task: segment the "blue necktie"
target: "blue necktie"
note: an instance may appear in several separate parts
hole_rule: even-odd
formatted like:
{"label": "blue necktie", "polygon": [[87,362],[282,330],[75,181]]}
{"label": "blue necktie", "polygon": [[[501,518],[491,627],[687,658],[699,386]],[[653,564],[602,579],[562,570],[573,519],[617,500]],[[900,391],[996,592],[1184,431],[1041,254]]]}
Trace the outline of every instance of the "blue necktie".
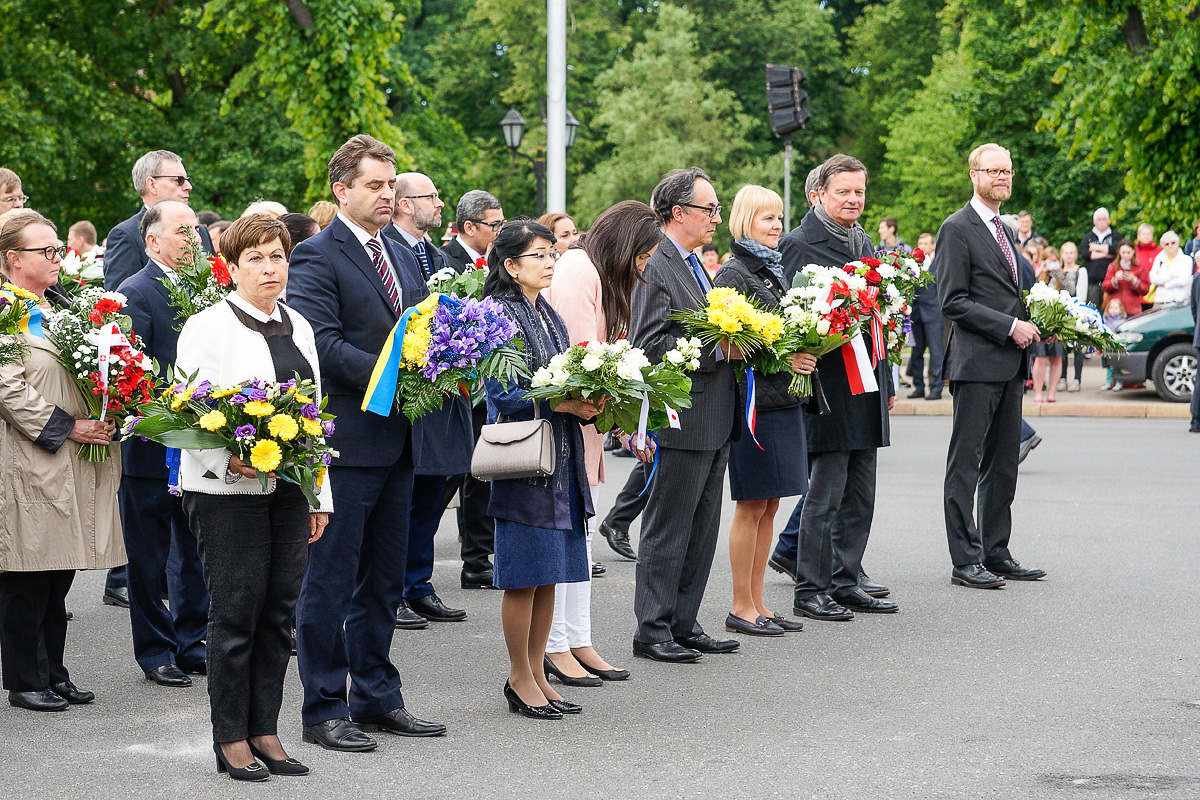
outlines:
{"label": "blue necktie", "polygon": [[417,256],[425,278],[427,281],[432,275],[432,271],[428,255],[426,251],[424,240],[419,240],[414,246],[414,250]]}
{"label": "blue necktie", "polygon": [[694,253],[689,253],[687,260],[690,265],[703,294],[707,294],[711,289],[711,285],[704,271],[700,261]]}

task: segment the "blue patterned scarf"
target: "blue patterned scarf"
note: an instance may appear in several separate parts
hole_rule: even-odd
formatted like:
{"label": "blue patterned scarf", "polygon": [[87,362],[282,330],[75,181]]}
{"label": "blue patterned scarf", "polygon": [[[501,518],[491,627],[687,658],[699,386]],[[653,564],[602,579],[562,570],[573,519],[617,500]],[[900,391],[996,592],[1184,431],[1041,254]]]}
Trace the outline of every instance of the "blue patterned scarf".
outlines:
{"label": "blue patterned scarf", "polygon": [[736,240],[737,244],[766,264],[775,276],[780,280],[781,284],[786,285],[781,265],[782,255],[780,251],[766,246],[748,237]]}

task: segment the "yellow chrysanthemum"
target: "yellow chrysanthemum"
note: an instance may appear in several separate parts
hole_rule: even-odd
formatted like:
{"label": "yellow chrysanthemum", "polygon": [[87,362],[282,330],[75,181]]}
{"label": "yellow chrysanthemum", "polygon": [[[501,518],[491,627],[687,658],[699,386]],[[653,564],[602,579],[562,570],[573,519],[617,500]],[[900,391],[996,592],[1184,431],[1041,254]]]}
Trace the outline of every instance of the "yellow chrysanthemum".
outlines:
{"label": "yellow chrysanthemum", "polygon": [[244,387],[238,386],[231,388],[211,391],[210,396],[217,399],[221,399],[233,395],[240,391]]}
{"label": "yellow chrysanthemum", "polygon": [[182,392],[173,396],[170,401],[170,407],[172,411],[178,411],[183,408],[194,392],[193,388],[189,387]]}
{"label": "yellow chrysanthemum", "polygon": [[327,470],[324,466],[317,468],[315,475],[315,484],[318,489],[323,485],[326,476]]}
{"label": "yellow chrysanthemum", "polygon": [[277,468],[282,461],[282,450],[277,443],[269,439],[262,439],[251,448],[250,458],[251,466],[262,472],[270,472]]}
{"label": "yellow chrysanthemum", "polygon": [[296,395],[294,399],[298,403],[306,405],[313,402],[311,396],[300,395]]}
{"label": "yellow chrysanthemum", "polygon": [[201,416],[198,422],[199,426],[207,431],[217,431],[227,423],[227,418],[221,411],[213,410]]}
{"label": "yellow chrysanthemum", "polygon": [[322,426],[319,421],[306,418],[300,418],[300,424],[305,434],[311,437],[320,437],[323,432]]}
{"label": "yellow chrysanthemum", "polygon": [[263,417],[272,414],[275,410],[274,406],[268,402],[258,401],[249,401],[243,407],[246,413],[252,416],[259,417]]}
{"label": "yellow chrysanthemum", "polygon": [[43,301],[31,292],[10,282],[3,283],[3,288],[17,297],[26,300],[30,300],[37,304]]}
{"label": "yellow chrysanthemum", "polygon": [[296,437],[299,432],[299,426],[293,418],[284,414],[277,414],[268,421],[267,428],[269,434],[283,441],[289,441]]}
{"label": "yellow chrysanthemum", "polygon": [[782,319],[773,314],[767,313],[759,313],[757,321],[754,327],[763,337],[768,344],[773,343],[779,339],[783,331],[783,324]]}
{"label": "yellow chrysanthemum", "polygon": [[426,314],[419,317],[415,316],[409,319],[403,340],[401,356],[405,366],[418,368],[423,367],[427,364],[428,349],[431,341],[430,324],[431,316]]}

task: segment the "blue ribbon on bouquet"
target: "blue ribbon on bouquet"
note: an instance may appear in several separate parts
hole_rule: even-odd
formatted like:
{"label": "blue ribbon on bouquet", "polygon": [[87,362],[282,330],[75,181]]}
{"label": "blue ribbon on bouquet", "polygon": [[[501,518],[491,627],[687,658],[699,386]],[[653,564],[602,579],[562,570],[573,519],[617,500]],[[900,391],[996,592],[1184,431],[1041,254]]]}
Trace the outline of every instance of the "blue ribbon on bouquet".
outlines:
{"label": "blue ribbon on bouquet", "polygon": [[745,371],[747,386],[747,394],[745,406],[745,418],[747,427],[755,444],[761,450],[765,450],[758,441],[755,434],[756,430],[757,415],[755,395],[755,379],[752,367],[747,366]]}
{"label": "blue ribbon on bouquet", "polygon": [[180,485],[180,467],[181,451],[177,448],[168,448],[166,452],[165,464],[169,470],[168,483],[169,493],[174,496],[180,496],[182,492]]}
{"label": "blue ribbon on bouquet", "polygon": [[[639,498],[643,496],[650,487],[656,473],[658,465],[658,456],[659,456],[657,444],[658,442],[657,438],[653,432],[647,432],[646,438],[655,443],[655,450],[650,474],[644,487],[638,495]],[[630,452],[633,453],[633,443],[634,437],[631,436],[628,444]]]}

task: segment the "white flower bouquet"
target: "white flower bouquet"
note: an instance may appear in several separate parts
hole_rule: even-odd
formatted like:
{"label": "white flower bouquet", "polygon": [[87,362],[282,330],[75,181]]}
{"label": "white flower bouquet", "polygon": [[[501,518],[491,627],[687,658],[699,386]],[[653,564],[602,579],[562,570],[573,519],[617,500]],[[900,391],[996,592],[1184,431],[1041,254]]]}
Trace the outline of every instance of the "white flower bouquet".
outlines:
{"label": "white flower bouquet", "polygon": [[1044,340],[1052,337],[1070,349],[1093,348],[1103,353],[1124,350],[1125,346],[1105,324],[1099,311],[1065,291],[1055,290],[1045,283],[1037,282],[1025,295],[1025,302],[1030,314],[1030,321],[1038,327],[1040,336]]}

